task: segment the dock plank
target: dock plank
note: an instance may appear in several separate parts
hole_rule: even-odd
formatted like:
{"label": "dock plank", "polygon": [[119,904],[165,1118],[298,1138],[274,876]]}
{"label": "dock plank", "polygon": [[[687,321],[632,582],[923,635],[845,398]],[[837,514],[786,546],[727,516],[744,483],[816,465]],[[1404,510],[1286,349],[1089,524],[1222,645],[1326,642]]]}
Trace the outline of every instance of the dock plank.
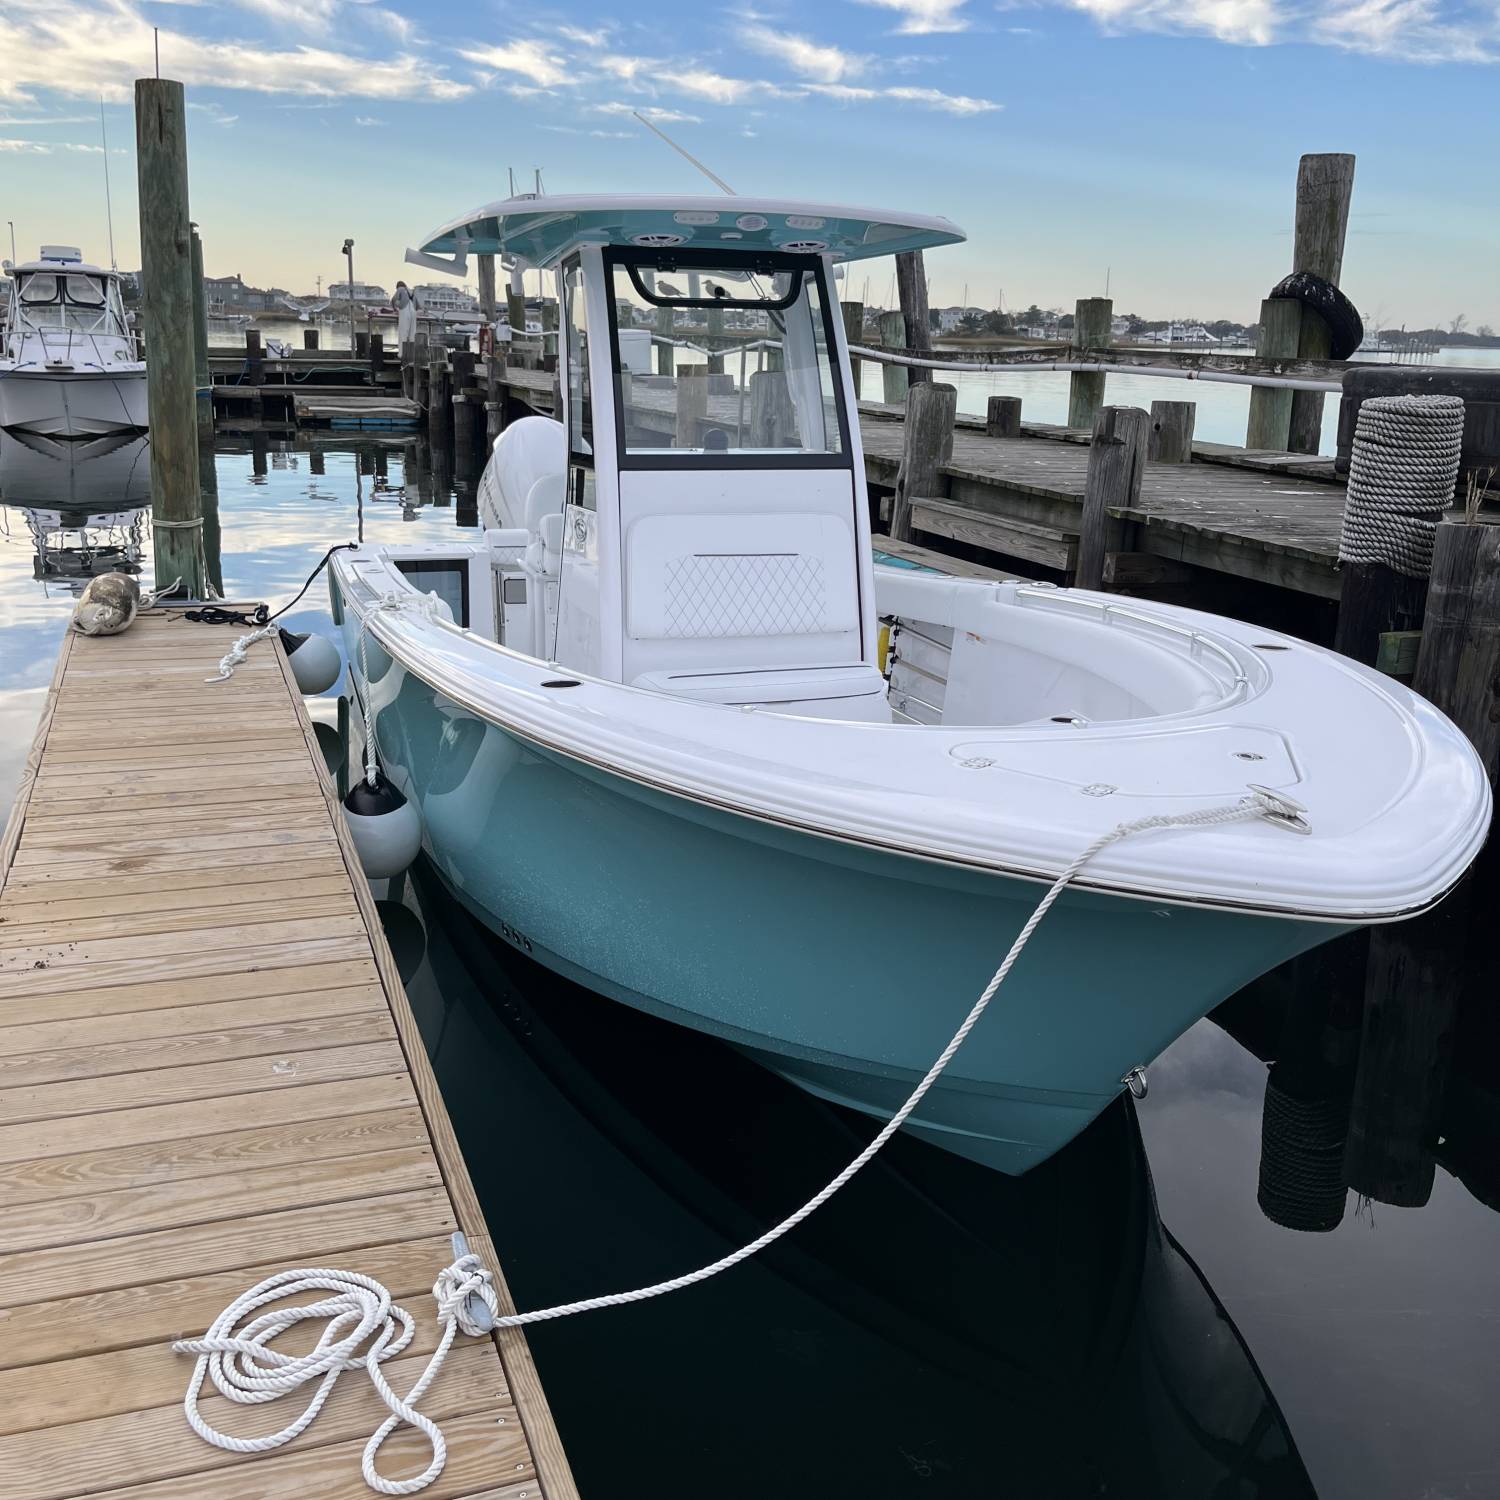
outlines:
{"label": "dock plank", "polygon": [[[237,627],[175,628],[172,612],[148,611],[122,637],[65,640],[0,854],[0,1491],[27,1500],[108,1494],[139,1499],[365,1495],[359,1453],[385,1413],[360,1372],[347,1374],[315,1424],[287,1448],[265,1456],[231,1455],[202,1442],[185,1426],[180,1403],[192,1362],[171,1353],[170,1340],[202,1329],[238,1292],[292,1265],[341,1265],[379,1277],[419,1319],[418,1341],[388,1368],[398,1390],[415,1380],[439,1334],[430,1288],[458,1227],[495,1272],[502,1307],[513,1305],[304,707],[279,647],[269,642],[227,682],[208,681]],[[425,1495],[574,1500],[576,1490],[523,1334],[513,1331],[457,1344],[422,1407],[445,1425],[448,1467]],[[205,1397],[204,1414],[231,1431],[274,1431],[289,1416]],[[400,1431],[382,1452],[381,1472],[400,1477],[426,1466],[420,1435]],[[315,1336],[311,1327],[289,1335],[285,1348]]]}

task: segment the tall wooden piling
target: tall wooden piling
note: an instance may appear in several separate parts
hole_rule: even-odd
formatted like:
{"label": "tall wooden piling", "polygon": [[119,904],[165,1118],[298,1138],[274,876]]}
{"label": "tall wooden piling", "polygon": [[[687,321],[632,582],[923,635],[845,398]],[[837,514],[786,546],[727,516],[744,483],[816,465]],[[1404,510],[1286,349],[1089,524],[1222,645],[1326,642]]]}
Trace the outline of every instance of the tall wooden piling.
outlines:
{"label": "tall wooden piling", "polygon": [[135,100],[140,235],[142,256],[141,311],[146,338],[155,580],[163,588],[180,578],[182,591],[192,597],[203,597],[205,581],[199,484],[192,277],[192,237],[190,228],[184,86],[173,79],[136,79]]}
{"label": "tall wooden piling", "polygon": [[[667,342],[661,342],[656,345],[657,363],[657,372],[660,376],[669,377],[675,373],[675,346]],[[658,339],[668,340],[674,337],[674,322],[673,309],[668,306],[657,309],[655,333]]]}
{"label": "tall wooden piling", "polygon": [[[906,323],[904,314],[898,310],[881,313],[879,321],[880,343],[883,348],[900,352],[905,352]],[[889,404],[904,403],[909,382],[907,366],[893,364],[882,364],[882,399]]]}
{"label": "tall wooden piling", "polygon": [[[1074,326],[1071,347],[1078,352],[1088,352],[1108,347],[1111,339],[1112,300],[1108,298],[1087,298],[1076,301]],[[1093,428],[1096,413],[1104,404],[1106,376],[1103,372],[1072,372],[1070,377],[1068,427]]]}
{"label": "tall wooden piling", "polygon": [[[852,346],[863,343],[864,303],[857,301],[842,301],[840,305],[846,345]],[[851,352],[850,365],[856,401],[862,396],[862,378],[863,362]]]}
{"label": "tall wooden piling", "polygon": [[303,344],[304,350],[315,351],[319,350],[319,331],[314,328],[303,329]]}
{"label": "tall wooden piling", "polygon": [[[1493,845],[1481,854],[1475,871],[1434,910],[1407,922],[1376,928],[1371,939],[1363,1029],[1345,1164],[1351,1187],[1381,1202],[1416,1207],[1427,1202],[1434,1178],[1433,1150],[1452,1050],[1452,1038],[1468,940],[1488,942],[1493,908],[1479,901],[1481,930],[1472,929],[1478,886],[1493,883],[1497,854]],[[1500,525],[1444,522],[1436,527],[1431,579],[1413,688],[1445,712],[1472,741],[1493,787],[1500,786]]]}
{"label": "tall wooden piling", "polygon": [[709,308],[707,314],[708,353],[706,369],[711,373],[722,374],[725,370],[725,352],[723,346],[725,332],[724,319],[724,309],[720,307]]}
{"label": "tall wooden piling", "polygon": [[497,317],[496,272],[495,257],[491,254],[482,254],[476,257],[478,292],[481,314],[487,326],[493,324]]}
{"label": "tall wooden piling", "polygon": [[[1340,279],[1355,170],[1355,157],[1349,153],[1306,154],[1300,160],[1297,180],[1293,264],[1293,271],[1308,271],[1337,286]],[[1293,391],[1288,449],[1294,452],[1317,453],[1320,441],[1325,397],[1322,392]],[[1331,353],[1330,328],[1320,315],[1302,306],[1297,354],[1304,359],[1327,359]]]}
{"label": "tall wooden piling", "polygon": [[675,447],[694,450],[702,445],[704,424],[707,418],[709,385],[706,371],[699,367],[687,367],[678,373],[675,433]]}
{"label": "tall wooden piling", "polygon": [[910,385],[907,395],[902,454],[895,487],[889,534],[898,541],[910,540],[913,500],[939,497],[946,491],[940,470],[952,457],[957,391],[953,385],[927,380]]}
{"label": "tall wooden piling", "polygon": [[[904,318],[906,347],[915,357],[929,357],[932,349],[928,295],[923,253],[919,250],[896,255],[896,273],[900,307]],[[919,367],[907,367],[908,384],[931,382],[933,372]]]}
{"label": "tall wooden piling", "polygon": [[197,430],[200,442],[211,437],[213,428],[211,376],[208,358],[207,326],[202,243],[196,225],[191,225],[191,281],[194,347],[195,397]]}
{"label": "tall wooden piling", "polygon": [[[1293,389],[1280,387],[1256,386],[1251,388],[1245,448],[1255,450],[1286,451],[1290,437]],[[1302,320],[1302,306],[1293,300],[1267,298],[1262,301],[1256,355],[1261,358],[1297,358]]]}
{"label": "tall wooden piling", "polygon": [[1096,589],[1102,587],[1111,509],[1130,508],[1138,502],[1149,437],[1150,417],[1143,409],[1103,405],[1094,420],[1085,487],[1074,581],[1079,588]]}

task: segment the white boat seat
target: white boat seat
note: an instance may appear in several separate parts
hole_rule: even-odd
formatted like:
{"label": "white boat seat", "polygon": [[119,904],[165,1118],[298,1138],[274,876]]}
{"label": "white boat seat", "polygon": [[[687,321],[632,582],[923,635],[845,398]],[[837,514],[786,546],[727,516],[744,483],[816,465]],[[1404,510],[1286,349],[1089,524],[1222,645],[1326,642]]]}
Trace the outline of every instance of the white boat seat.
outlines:
{"label": "white boat seat", "polygon": [[702,702],[763,707],[770,711],[832,719],[886,722],[890,719],[885,680],[872,664],[859,663],[841,666],[813,667],[800,666],[720,672],[685,670],[663,670],[644,673],[633,680],[636,687]]}

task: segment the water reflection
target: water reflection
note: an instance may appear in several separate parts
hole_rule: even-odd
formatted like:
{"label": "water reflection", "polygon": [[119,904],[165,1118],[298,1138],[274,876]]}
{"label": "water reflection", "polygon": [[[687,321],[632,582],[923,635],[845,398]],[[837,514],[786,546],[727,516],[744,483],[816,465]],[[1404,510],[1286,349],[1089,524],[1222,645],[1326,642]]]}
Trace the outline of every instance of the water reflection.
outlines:
{"label": "water reflection", "polygon": [[[756,1261],[690,1293],[534,1330],[533,1345],[583,1492],[615,1496],[908,1495],[1310,1495],[1313,1490],[1272,1394],[1212,1288],[1161,1222],[1134,1112],[1125,1100],[1056,1159],[1016,1180],[901,1136],[831,1205]],[[793,1088],[714,1041],[592,996],[495,944],[426,878],[407,880],[400,905],[383,904],[442,1086],[489,1212],[507,1225],[507,1277],[523,1302],[560,1300],[655,1279],[726,1252],[787,1211],[864,1143],[870,1124]],[[621,1461],[645,1430],[663,1434],[659,1455],[638,1473]]]}
{"label": "water reflection", "polygon": [[80,592],[92,576],[112,570],[138,574],[149,533],[150,480],[146,438],[137,434],[118,433],[86,441],[72,441],[19,432],[0,438],[0,496],[5,498],[4,530],[8,540],[22,527],[31,540],[33,579],[70,595]]}

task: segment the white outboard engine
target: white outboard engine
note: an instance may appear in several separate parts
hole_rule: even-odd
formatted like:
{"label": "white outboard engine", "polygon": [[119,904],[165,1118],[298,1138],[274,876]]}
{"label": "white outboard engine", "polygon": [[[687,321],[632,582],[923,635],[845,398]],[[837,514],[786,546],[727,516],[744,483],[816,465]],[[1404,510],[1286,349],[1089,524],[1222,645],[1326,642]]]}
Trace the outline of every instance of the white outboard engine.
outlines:
{"label": "white outboard engine", "polygon": [[497,438],[477,490],[477,504],[482,524],[488,528],[537,530],[536,525],[527,523],[532,507],[532,492],[539,482],[549,480],[555,485],[555,499],[547,507],[560,509],[567,462],[565,429],[562,423],[548,417],[534,416],[517,420],[506,427]]}

